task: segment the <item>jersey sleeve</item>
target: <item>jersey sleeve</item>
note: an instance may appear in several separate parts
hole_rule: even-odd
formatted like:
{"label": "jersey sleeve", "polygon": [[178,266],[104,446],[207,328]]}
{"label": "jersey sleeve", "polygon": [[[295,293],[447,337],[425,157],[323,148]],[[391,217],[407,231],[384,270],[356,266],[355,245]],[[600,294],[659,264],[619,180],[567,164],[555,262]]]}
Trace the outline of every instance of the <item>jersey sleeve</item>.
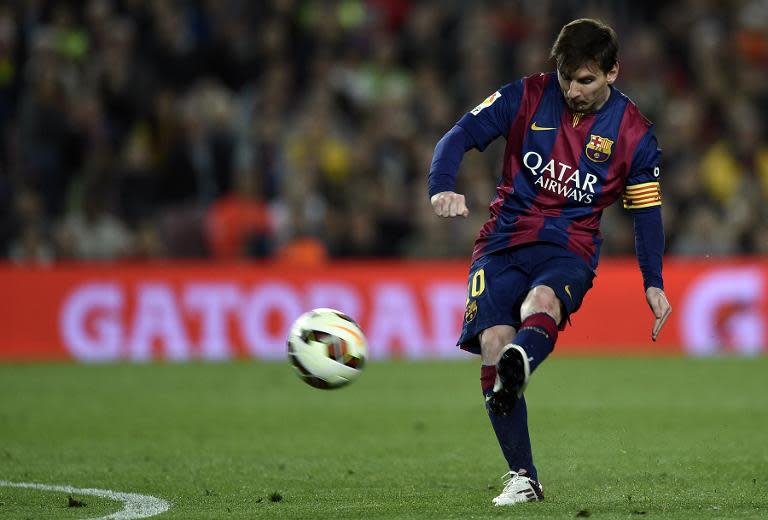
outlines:
{"label": "jersey sleeve", "polygon": [[631,169],[623,195],[623,204],[625,209],[640,209],[661,205],[661,191],[659,182],[660,172],[661,151],[658,146],[657,140],[651,126],[638,145],[632,161]]}
{"label": "jersey sleeve", "polygon": [[519,109],[523,93],[523,79],[504,86],[489,96],[480,104],[461,118],[457,124],[463,128],[471,137],[474,147],[482,151],[494,140],[501,135],[506,136]]}
{"label": "jersey sleeve", "polygon": [[659,184],[661,153],[651,125],[641,140],[634,154],[629,177],[623,195],[624,208],[630,209],[633,216],[636,253],[646,290],[652,286],[663,290],[662,263],[665,239],[661,211],[661,192]]}
{"label": "jersey sleeve", "polygon": [[436,145],[428,177],[429,197],[443,191],[453,191],[461,161],[465,153],[473,146],[471,138],[462,127],[455,125],[452,129],[446,133]]}
{"label": "jersey sleeve", "polygon": [[664,247],[665,241],[661,210],[658,205],[632,211],[634,222],[634,229],[636,254],[646,290],[651,286],[664,289],[662,270]]}

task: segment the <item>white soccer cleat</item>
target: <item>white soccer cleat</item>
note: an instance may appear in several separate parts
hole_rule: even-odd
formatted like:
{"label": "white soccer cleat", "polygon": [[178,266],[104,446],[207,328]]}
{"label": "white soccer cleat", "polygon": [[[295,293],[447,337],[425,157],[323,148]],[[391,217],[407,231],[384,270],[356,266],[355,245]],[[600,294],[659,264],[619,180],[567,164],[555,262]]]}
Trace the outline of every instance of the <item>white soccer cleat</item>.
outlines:
{"label": "white soccer cleat", "polygon": [[543,488],[540,483],[528,477],[525,469],[518,472],[511,471],[501,477],[506,480],[504,488],[500,494],[493,499],[493,504],[497,506],[511,505],[517,503],[539,501],[544,499]]}

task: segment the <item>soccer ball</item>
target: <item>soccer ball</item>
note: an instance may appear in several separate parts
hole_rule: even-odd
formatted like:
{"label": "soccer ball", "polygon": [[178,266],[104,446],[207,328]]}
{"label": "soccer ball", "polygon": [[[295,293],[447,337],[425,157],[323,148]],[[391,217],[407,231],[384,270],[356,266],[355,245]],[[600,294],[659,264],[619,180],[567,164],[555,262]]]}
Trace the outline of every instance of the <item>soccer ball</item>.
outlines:
{"label": "soccer ball", "polygon": [[367,354],[367,344],[365,336],[356,322],[345,314],[337,310],[326,308],[319,308],[304,313],[293,323],[287,339],[288,355],[299,377],[308,384],[314,387],[324,389],[332,389],[344,386],[358,378],[364,365]]}

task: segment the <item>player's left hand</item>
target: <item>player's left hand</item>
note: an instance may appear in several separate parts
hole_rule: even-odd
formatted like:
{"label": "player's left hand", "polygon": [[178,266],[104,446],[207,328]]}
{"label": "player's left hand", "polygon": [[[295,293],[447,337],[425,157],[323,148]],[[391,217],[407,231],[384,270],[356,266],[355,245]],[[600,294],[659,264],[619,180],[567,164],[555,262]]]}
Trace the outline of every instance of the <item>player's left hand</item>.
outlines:
{"label": "player's left hand", "polygon": [[655,341],[662,327],[671,313],[672,309],[670,304],[663,290],[656,287],[649,287],[646,291],[646,299],[651,309],[654,314],[655,318],[652,330],[652,340]]}

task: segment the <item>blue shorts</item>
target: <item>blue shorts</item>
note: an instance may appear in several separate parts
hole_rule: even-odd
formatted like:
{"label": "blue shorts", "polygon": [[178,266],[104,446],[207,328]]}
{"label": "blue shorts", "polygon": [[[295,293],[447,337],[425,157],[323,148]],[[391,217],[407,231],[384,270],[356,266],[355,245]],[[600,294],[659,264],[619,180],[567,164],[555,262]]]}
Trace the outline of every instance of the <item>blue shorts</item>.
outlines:
{"label": "blue shorts", "polygon": [[532,288],[540,285],[549,286],[560,300],[563,317],[559,326],[562,331],[571,314],[578,310],[586,293],[591,287],[595,274],[582,258],[560,246],[546,243],[537,243],[499,251],[479,258],[470,267],[467,301],[461,336],[457,344],[463,349],[476,354],[480,354],[479,334],[484,330],[496,325],[509,325],[518,330],[521,324],[520,313],[522,302]]}

